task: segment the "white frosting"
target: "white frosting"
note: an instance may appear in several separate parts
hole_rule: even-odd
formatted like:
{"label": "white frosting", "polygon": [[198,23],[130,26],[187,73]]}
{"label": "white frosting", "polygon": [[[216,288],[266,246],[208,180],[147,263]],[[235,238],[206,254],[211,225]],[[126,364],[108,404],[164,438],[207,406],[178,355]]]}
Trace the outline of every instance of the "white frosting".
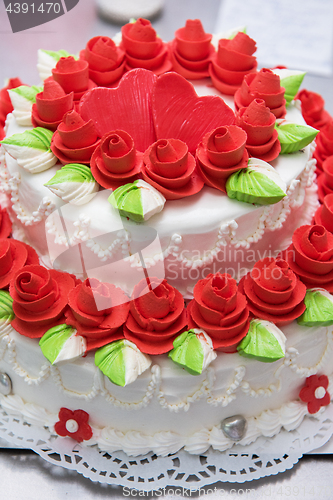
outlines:
{"label": "white frosting", "polygon": [[213,344],[211,339],[206,332],[205,332],[201,329],[194,328],[193,330],[197,337],[201,345],[203,354],[203,359],[202,370],[205,370],[210,364],[217,356],[217,355],[213,348]]}
{"label": "white frosting", "polygon": [[40,79],[43,81],[48,78],[52,76],[52,69],[55,68],[56,64],[57,64],[57,60],[40,48],[38,51],[38,59],[37,68],[39,75]]}
{"label": "white frosting", "polygon": [[60,198],[65,202],[75,205],[82,205],[90,202],[99,189],[99,185],[94,181],[88,181],[84,182],[59,182],[58,184],[54,184],[46,186],[50,191]]}
{"label": "white frosting", "polygon": [[32,125],[31,114],[33,102],[27,99],[23,96],[14,91],[8,90],[10,97],[14,109],[12,113],[15,118],[18,125],[26,127],[31,127]]}
{"label": "white frosting", "polygon": [[147,370],[150,366],[152,362],[150,357],[140,351],[134,343],[125,340],[124,343],[126,347],[123,352],[125,365],[125,385],[131,384],[133,382],[137,379],[137,377]]}
{"label": "white frosting", "polygon": [[143,180],[138,180],[135,185],[141,188],[141,198],[144,216],[144,220],[148,220],[154,215],[160,212],[164,207],[166,200],[164,196],[156,189]]}
{"label": "white frosting", "polygon": [[56,164],[58,160],[52,152],[51,150],[45,151],[38,149],[8,144],[2,144],[3,147],[6,152],[15,159],[17,160],[18,165],[26,170],[32,174],[36,174],[43,171],[47,170]]}
{"label": "white frosting", "polygon": [[264,175],[277,185],[285,193],[287,188],[286,184],[274,168],[268,163],[262,160],[255,158],[250,158],[248,162],[248,170],[255,171]]}
{"label": "white frosting", "polygon": [[61,350],[56,358],[53,363],[55,365],[63,362],[67,362],[69,360],[73,361],[78,358],[84,355],[86,351],[86,339],[78,334],[75,330],[72,335],[67,339],[63,345]]}

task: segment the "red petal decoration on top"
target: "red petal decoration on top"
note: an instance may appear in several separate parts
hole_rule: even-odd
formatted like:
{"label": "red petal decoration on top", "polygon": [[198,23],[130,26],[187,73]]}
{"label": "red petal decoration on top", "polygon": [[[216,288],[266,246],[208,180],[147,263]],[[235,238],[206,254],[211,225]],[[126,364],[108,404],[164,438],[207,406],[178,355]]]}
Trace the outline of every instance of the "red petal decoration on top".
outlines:
{"label": "red petal decoration on top", "polygon": [[183,58],[194,61],[206,58],[209,53],[212,36],[211,34],[205,33],[201,22],[198,18],[194,20],[187,20],[186,25],[175,32],[176,43],[177,49]]}
{"label": "red petal decoration on top", "polygon": [[169,139],[172,138],[180,139],[187,144],[190,152],[194,153],[199,143],[204,135],[214,129],[220,126],[234,124],[235,118],[233,111],[225,103],[222,98],[215,96],[210,96],[198,97],[192,84],[188,82],[181,76],[172,72],[163,75],[159,77],[154,87],[152,100],[153,114],[154,121],[157,138]]}
{"label": "red petal decoration on top", "polygon": [[329,231],[333,234],[333,193],[326,195],[323,201],[323,205],[320,206],[317,210],[314,217],[315,224],[321,225],[325,227]]}
{"label": "red petal decoration on top", "polygon": [[89,91],[83,96],[80,105],[80,114],[87,121],[91,118],[95,125],[98,135],[102,136],[113,130],[125,130],[134,140],[135,146],[137,150],[143,152],[156,140],[152,116],[151,105],[151,96],[154,84],[157,78],[152,72],[139,68],[126,73],[120,82],[117,88],[96,88]]}

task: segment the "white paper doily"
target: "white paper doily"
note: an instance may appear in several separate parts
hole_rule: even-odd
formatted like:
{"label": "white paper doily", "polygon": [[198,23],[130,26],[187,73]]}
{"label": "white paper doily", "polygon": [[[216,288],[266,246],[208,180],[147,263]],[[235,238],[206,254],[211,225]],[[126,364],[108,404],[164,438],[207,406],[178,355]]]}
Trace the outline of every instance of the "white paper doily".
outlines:
{"label": "white paper doily", "polygon": [[109,453],[101,452],[95,447],[84,447],[69,438],[61,438],[53,434],[46,428],[40,428],[24,423],[20,418],[8,415],[0,408],[0,437],[23,448],[30,448],[50,463],[74,470],[95,482],[111,484],[147,491],[158,490],[171,485],[186,489],[196,489],[220,481],[225,482],[240,483],[279,473],[292,468],[304,454],[318,448],[327,442],[333,433],[333,404],[316,418],[306,417],[296,430],[289,432],[282,430],[273,438],[260,437],[251,445],[244,447],[236,445],[229,450],[221,453],[210,449],[201,455],[191,455],[183,451],[167,457],[158,457],[152,453],[138,457],[130,457],[122,452]]}

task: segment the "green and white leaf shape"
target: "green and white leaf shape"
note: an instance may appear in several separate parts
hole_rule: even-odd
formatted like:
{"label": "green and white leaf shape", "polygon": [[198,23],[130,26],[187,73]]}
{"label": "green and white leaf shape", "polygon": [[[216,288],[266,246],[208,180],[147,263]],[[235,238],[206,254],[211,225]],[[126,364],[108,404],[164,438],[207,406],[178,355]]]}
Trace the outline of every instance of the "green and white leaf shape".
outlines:
{"label": "green and white leaf shape", "polygon": [[333,297],[327,290],[319,288],[307,290],[304,300],[307,309],[304,312],[296,321],[301,325],[311,327],[328,326],[333,324]]}
{"label": "green and white leaf shape", "polygon": [[95,364],[110,381],[116,385],[124,387],[135,381],[139,375],[140,375],[149,368],[151,364],[151,360],[149,356],[141,352],[135,344],[127,340],[119,340],[104,346],[96,351],[95,356]]}
{"label": "green and white leaf shape", "polygon": [[274,204],[278,202],[286,196],[286,184],[271,165],[259,159],[251,158],[248,163],[248,167],[232,174],[228,179],[226,185],[227,194],[229,198],[253,204],[266,205]]}
{"label": "green and white leaf shape", "polygon": [[81,164],[71,163],[64,166],[56,172],[55,176],[51,178],[48,182],[44,184],[47,188],[65,202],[75,205],[82,205],[87,203],[92,200],[92,199],[99,190],[99,185],[95,180],[88,166]]}
{"label": "green and white leaf shape", "polygon": [[31,130],[26,130],[25,132],[16,134],[5,138],[1,143],[5,151],[17,161],[18,165],[33,174],[47,170],[57,163],[57,158],[51,151],[50,146],[53,132],[47,129],[41,127],[37,127]]}
{"label": "green and white leaf shape", "polygon": [[273,323],[265,320],[256,319],[252,319],[246,336],[237,347],[238,353],[242,356],[255,359],[262,362],[273,362],[285,357],[285,348],[286,338],[282,331]]}
{"label": "green and white leaf shape", "polygon": [[281,86],[285,88],[285,92],[284,96],[286,100],[287,107],[295,97],[303,81],[306,72],[298,71],[299,70],[279,69],[275,68],[271,70],[280,77],[280,82]]}
{"label": "green and white leaf shape", "polygon": [[281,154],[287,154],[296,152],[304,148],[314,140],[317,135],[319,131],[316,129],[307,125],[301,125],[296,123],[292,123],[285,120],[277,120],[275,126],[278,133],[278,138],[280,142],[281,146]]}
{"label": "green and white leaf shape", "polygon": [[0,324],[7,322],[11,322],[14,317],[13,309],[12,304],[13,306],[13,300],[8,292],[4,290],[0,290]]}
{"label": "green and white leaf shape", "polygon": [[13,108],[14,108],[12,112],[16,120],[16,123],[21,126],[32,126],[32,122],[31,117],[32,106],[36,101],[36,94],[42,91],[42,87],[22,85],[16,88],[8,90],[9,95],[12,103]]}
{"label": "green and white leaf shape", "polygon": [[173,343],[174,347],[172,351],[169,352],[168,356],[177,364],[193,375],[200,375],[205,368],[215,359],[217,355],[213,348],[212,340],[203,330],[197,329],[191,329],[184,332],[175,339]]}
{"label": "green and white leaf shape", "polygon": [[52,69],[54,68],[61,57],[68,57],[72,55],[76,59],[78,58],[73,55],[68,53],[67,51],[62,49],[58,51],[52,51],[40,49],[38,51],[38,59],[37,68],[39,75],[40,79],[43,81],[48,78],[52,76]]}
{"label": "green and white leaf shape", "polygon": [[108,200],[112,206],[118,210],[121,216],[127,217],[137,222],[145,221],[149,219],[164,208],[165,200],[164,196],[156,189],[146,182],[142,180],[137,180],[132,183],[129,183],[119,187],[111,194]]}
{"label": "green and white leaf shape", "polygon": [[48,330],[39,341],[39,345],[44,355],[52,365],[73,361],[85,354],[86,350],[86,342],[85,338],[77,334],[77,330],[67,324],[61,324]]}

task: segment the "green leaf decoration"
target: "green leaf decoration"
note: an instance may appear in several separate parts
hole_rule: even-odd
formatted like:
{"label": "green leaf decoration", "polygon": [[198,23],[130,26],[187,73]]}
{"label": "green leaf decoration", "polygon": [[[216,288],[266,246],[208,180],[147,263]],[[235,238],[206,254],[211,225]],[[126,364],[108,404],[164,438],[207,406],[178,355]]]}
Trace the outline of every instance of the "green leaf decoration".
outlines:
{"label": "green leaf decoration", "polygon": [[123,387],[131,383],[142,373],[149,368],[151,361],[149,357],[141,352],[134,343],[126,340],[119,340],[104,346],[96,351],[95,356],[95,364],[110,381],[115,384]]}
{"label": "green leaf decoration", "polygon": [[4,290],[0,290],[0,322],[12,321],[12,318],[13,320],[15,315],[14,315],[12,306],[13,304],[13,300],[8,292]]}
{"label": "green leaf decoration", "polygon": [[273,167],[261,160],[250,159],[248,168],[240,170],[232,174],[227,180],[226,187],[228,197],[232,199],[253,204],[265,205],[274,204],[278,202],[286,196],[285,187],[284,183]]}
{"label": "green leaf decoration", "polygon": [[307,309],[304,312],[297,320],[298,323],[303,326],[314,327],[333,325],[333,297],[327,290],[321,289],[309,289],[306,293],[304,300]]}
{"label": "green leaf decoration", "polygon": [[65,324],[61,324],[50,329],[46,332],[40,340],[39,344],[43,354],[49,361],[52,365],[55,364],[66,361],[71,361],[86,353],[86,342],[84,338],[76,334],[76,330],[71,326]]}
{"label": "green leaf decoration", "polygon": [[121,186],[114,191],[113,191],[108,200],[113,207],[118,210],[121,216],[127,217],[137,222],[141,222],[148,219],[154,214],[159,212],[163,209],[165,202],[165,198],[160,192],[143,180],[138,180]]}
{"label": "green leaf decoration", "polygon": [[78,183],[91,182],[95,183],[95,180],[93,176],[89,167],[85,165],[81,164],[71,163],[73,164],[67,164],[57,171],[54,177],[50,178],[52,179],[43,185],[47,186],[58,185],[62,183]]}
{"label": "green leaf decoration", "polygon": [[16,94],[21,96],[32,103],[36,103],[36,94],[42,92],[43,88],[43,87],[22,85],[9,91],[10,93],[13,92]]}
{"label": "green leaf decoration", "polygon": [[281,154],[287,154],[296,152],[304,148],[314,140],[317,135],[319,131],[314,128],[307,125],[302,125],[294,123],[290,123],[283,120],[279,123],[278,119],[275,125],[275,127],[278,133],[278,138],[281,144]]}
{"label": "green leaf decoration", "polygon": [[281,86],[285,88],[285,92],[284,96],[286,100],[286,105],[288,106],[294,98],[296,95],[303,81],[304,77],[306,73],[304,72],[295,72],[295,74],[289,76],[283,77],[280,76],[280,82]]}
{"label": "green leaf decoration", "polygon": [[[58,51],[53,51],[41,49],[41,51],[45,53],[50,56],[58,62],[60,59],[60,58],[64,57],[66,58],[72,55],[65,50],[61,49]],[[77,57],[73,56],[74,57],[77,59]]]}
{"label": "green leaf decoration", "polygon": [[271,322],[258,319],[251,319],[250,326],[246,336],[237,347],[238,353],[242,356],[255,359],[262,362],[273,362],[284,357],[285,355],[285,343],[286,339],[282,331],[279,329]]}
{"label": "green leaf decoration", "polygon": [[47,129],[41,127],[37,127],[31,130],[27,130],[24,132],[19,134],[15,134],[1,141],[0,143],[8,146],[25,147],[35,149],[43,151],[49,151],[53,133],[53,132]]}
{"label": "green leaf decoration", "polygon": [[[173,341],[174,349],[167,354],[173,361],[193,375],[200,375],[205,367],[216,357],[216,352],[214,354],[211,340],[203,331],[196,329],[191,329],[184,332]],[[207,357],[207,351],[211,355]]]}

